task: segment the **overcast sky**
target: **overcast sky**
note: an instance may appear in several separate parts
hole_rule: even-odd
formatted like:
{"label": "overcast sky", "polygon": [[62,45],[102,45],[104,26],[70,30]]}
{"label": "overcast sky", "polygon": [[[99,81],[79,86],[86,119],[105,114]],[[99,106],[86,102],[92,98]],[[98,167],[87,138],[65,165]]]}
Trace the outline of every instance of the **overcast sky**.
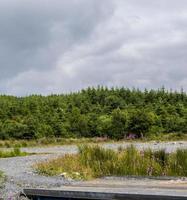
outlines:
{"label": "overcast sky", "polygon": [[107,86],[119,86],[145,88],[159,88],[164,85],[167,88],[180,89],[182,86],[187,92],[187,0],[0,0],[0,93],[19,95],[60,93],[64,92],[75,91],[90,86],[104,85]]}

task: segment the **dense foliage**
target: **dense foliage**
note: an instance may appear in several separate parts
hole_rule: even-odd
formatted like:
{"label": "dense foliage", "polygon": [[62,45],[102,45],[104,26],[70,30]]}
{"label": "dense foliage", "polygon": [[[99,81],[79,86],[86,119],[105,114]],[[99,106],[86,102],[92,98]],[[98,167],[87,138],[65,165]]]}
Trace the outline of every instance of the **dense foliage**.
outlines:
{"label": "dense foliage", "polygon": [[120,139],[130,135],[141,137],[147,137],[153,135],[158,135],[164,133],[187,133],[187,94],[182,91],[180,92],[172,92],[167,91],[163,88],[158,90],[149,90],[141,91],[137,89],[115,88],[110,89],[102,87],[96,88],[89,88],[76,93],[46,96],[34,95],[26,97],[0,96],[0,139],[7,139],[11,138],[20,139],[32,139],[46,137],[102,137],[106,136],[110,138]]}

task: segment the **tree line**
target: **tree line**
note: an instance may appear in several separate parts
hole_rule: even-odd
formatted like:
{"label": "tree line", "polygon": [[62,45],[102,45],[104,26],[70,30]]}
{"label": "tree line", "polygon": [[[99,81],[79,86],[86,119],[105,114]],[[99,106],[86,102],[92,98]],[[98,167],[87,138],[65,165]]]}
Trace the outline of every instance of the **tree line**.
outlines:
{"label": "tree line", "polygon": [[127,137],[132,134],[138,137],[148,137],[161,134],[176,133],[187,133],[187,95],[182,89],[180,92],[174,91],[168,91],[163,88],[156,90],[146,90],[142,91],[138,89],[118,88],[111,88],[103,87],[91,88],[91,87],[74,93],[66,94],[44,96],[40,95],[33,95],[25,97],[19,97],[3,95],[0,96],[0,139],[8,139],[12,138],[17,139],[36,139],[44,137],[65,137],[63,138],[73,137],[77,138],[82,137],[106,137],[116,139]]}

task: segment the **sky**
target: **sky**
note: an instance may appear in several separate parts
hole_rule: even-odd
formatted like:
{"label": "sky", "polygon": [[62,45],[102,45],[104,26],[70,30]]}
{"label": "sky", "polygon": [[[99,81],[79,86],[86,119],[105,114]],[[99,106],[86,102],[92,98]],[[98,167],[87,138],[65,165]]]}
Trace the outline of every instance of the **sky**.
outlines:
{"label": "sky", "polygon": [[164,86],[169,89],[178,90],[182,88],[187,91],[187,0],[71,0],[0,0],[0,94],[21,95],[39,94],[46,95],[53,93],[65,93],[75,91],[92,86],[96,86],[101,85],[111,87],[133,87],[143,89],[156,89]]}

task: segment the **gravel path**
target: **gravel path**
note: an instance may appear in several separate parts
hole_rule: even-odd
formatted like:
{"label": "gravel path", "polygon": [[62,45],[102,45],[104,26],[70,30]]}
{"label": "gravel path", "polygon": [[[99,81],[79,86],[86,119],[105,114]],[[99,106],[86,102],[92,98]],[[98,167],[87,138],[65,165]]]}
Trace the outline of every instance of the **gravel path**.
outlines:
{"label": "gravel path", "polygon": [[[13,196],[24,188],[53,188],[59,187],[63,185],[67,185],[75,183],[74,181],[65,179],[62,177],[46,177],[37,175],[32,169],[32,165],[37,162],[42,161],[62,155],[66,153],[76,153],[78,148],[74,145],[68,145],[70,146],[47,147],[22,148],[21,150],[26,152],[33,153],[44,153],[42,154],[23,157],[8,158],[0,159],[0,170],[4,171],[7,176],[7,180],[4,189],[0,190],[0,198],[4,198],[6,200]],[[167,152],[172,152],[179,148],[187,148],[187,142],[176,142],[158,143],[152,142],[150,143],[133,143],[137,147],[139,149],[151,148],[155,150],[160,149],[166,149]],[[121,146],[125,148],[132,143],[113,143],[113,144],[108,143],[103,145],[104,147],[109,148],[116,149]]]}
{"label": "gravel path", "polygon": [[[43,161],[54,158],[60,155],[63,155],[64,152],[62,152],[59,154],[35,155],[23,157],[19,157],[9,158],[0,159],[0,170],[1,170],[6,174],[7,178],[5,186],[0,191],[0,198],[4,198],[6,200],[10,198],[10,200],[15,199],[16,194],[21,191],[22,191],[23,188],[48,188],[59,187],[63,185],[68,185],[71,183],[72,185],[74,181],[65,179],[62,177],[47,177],[41,176],[37,174],[33,171],[32,166],[33,164],[38,162]],[[70,151],[71,154],[74,151]]]}

